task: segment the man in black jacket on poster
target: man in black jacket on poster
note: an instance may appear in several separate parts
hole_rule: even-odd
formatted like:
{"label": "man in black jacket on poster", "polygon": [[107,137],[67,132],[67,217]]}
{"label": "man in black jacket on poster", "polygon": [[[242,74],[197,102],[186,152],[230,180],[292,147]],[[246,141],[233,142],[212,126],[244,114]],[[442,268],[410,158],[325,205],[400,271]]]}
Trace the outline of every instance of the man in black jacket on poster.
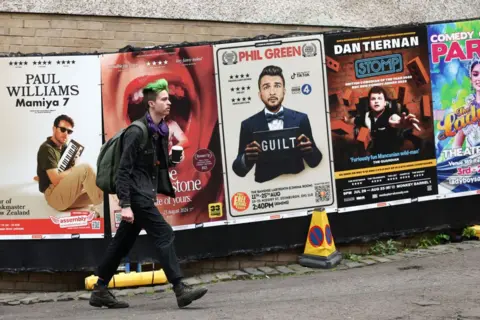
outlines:
{"label": "man in black jacket on poster", "polygon": [[119,265],[122,258],[126,256],[133,246],[136,239],[142,228],[153,238],[155,246],[159,255],[159,259],[168,281],[173,285],[173,289],[177,299],[177,304],[181,308],[202,297],[207,292],[207,288],[192,288],[181,281],[183,277],[174,248],[174,235],[172,227],[167,223],[155,205],[157,192],[175,198],[175,192],[169,177],[168,168],[174,165],[168,155],[168,127],[164,119],[170,112],[171,104],[169,100],[168,85],[167,80],[161,79],[148,85],[143,89],[144,102],[148,109],[145,115],[141,120],[147,126],[149,134],[147,144],[143,150],[139,150],[142,141],[143,133],[140,128],[132,126],[125,132],[123,142],[123,150],[117,175],[117,194],[122,210],[121,214],[122,220],[113,240],[112,240],[98,269],[98,281],[95,285],[89,303],[94,307],[123,308],[129,307],[128,303],[116,299],[113,294],[108,291],[108,285]]}
{"label": "man in black jacket on poster", "polygon": [[368,111],[363,114],[359,114],[352,118],[345,116],[344,121],[359,128],[364,127],[368,128],[370,134],[371,140],[367,149],[371,154],[387,154],[400,151],[405,139],[410,139],[417,148],[421,143],[420,139],[414,136],[411,132],[413,128],[421,132],[419,121],[414,114],[410,113],[406,107],[397,103],[392,103],[389,98],[385,89],[379,86],[374,86],[369,90],[368,97]]}

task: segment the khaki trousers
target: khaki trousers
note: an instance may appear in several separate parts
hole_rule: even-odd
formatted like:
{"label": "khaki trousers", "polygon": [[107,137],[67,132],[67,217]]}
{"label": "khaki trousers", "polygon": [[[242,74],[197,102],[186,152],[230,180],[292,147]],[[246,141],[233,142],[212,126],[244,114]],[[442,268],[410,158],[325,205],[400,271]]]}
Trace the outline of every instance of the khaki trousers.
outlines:
{"label": "khaki trousers", "polygon": [[47,202],[51,207],[59,211],[64,211],[68,209],[81,208],[90,205],[97,205],[103,203],[103,191],[96,186],[96,176],[92,168],[87,164],[81,164],[73,167],[70,173],[66,176],[55,186],[52,183],[45,191],[44,195]]}

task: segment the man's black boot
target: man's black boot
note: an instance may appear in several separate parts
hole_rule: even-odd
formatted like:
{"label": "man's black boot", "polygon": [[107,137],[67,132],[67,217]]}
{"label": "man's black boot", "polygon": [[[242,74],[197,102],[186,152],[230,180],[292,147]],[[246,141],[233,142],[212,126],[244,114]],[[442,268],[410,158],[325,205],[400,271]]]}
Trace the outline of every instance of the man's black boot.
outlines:
{"label": "man's black boot", "polygon": [[199,299],[207,293],[208,289],[203,287],[195,288],[184,283],[180,282],[178,285],[174,286],[173,290],[174,290],[177,300],[177,304],[179,308],[185,307],[191,303],[195,300]]}
{"label": "man's black boot", "polygon": [[129,304],[123,301],[118,301],[113,294],[109,291],[107,287],[103,287],[96,284],[95,285],[89,301],[89,305],[96,307],[100,307],[104,306],[108,308],[128,308]]}

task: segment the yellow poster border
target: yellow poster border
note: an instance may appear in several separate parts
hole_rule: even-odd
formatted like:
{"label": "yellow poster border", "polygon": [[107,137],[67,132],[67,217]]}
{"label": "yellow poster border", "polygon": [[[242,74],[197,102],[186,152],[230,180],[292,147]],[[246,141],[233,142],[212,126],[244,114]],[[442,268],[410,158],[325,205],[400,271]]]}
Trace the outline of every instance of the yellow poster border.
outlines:
{"label": "yellow poster border", "polygon": [[375,167],[371,167],[356,169],[340,171],[335,173],[335,179],[342,179],[359,177],[371,175],[390,173],[395,172],[408,170],[412,170],[430,167],[436,166],[436,159],[431,159],[429,160],[423,160],[404,163],[396,164],[391,164]]}

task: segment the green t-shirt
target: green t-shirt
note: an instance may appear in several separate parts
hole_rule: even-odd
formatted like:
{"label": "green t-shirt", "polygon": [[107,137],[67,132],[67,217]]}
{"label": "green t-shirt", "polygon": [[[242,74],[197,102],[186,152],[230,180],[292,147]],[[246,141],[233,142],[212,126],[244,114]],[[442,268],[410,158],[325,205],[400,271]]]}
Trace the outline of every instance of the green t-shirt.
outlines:
{"label": "green t-shirt", "polygon": [[37,155],[37,175],[39,179],[39,189],[42,193],[48,188],[51,183],[46,171],[50,169],[57,168],[60,158],[66,147],[67,146],[63,146],[61,150],[57,147],[49,136],[44,143],[40,146]]}

